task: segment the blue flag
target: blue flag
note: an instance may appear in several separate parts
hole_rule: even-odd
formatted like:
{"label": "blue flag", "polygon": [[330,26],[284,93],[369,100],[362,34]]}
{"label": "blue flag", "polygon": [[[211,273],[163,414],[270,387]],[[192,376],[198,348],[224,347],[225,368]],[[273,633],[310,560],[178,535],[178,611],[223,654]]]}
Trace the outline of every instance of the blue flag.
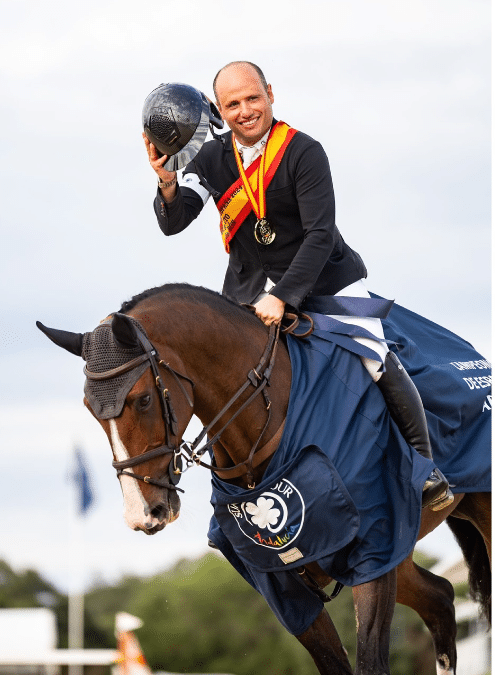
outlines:
{"label": "blue flag", "polygon": [[78,498],[77,503],[78,515],[85,515],[89,509],[94,500],[94,492],[92,487],[91,480],[87,465],[83,454],[81,450],[75,447],[75,465],[71,475],[71,477],[78,491]]}

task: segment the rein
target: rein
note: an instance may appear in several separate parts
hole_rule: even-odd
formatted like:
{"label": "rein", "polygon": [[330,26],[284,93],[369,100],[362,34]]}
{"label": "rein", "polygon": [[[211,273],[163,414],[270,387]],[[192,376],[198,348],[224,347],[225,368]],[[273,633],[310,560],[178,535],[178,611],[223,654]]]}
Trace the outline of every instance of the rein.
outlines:
{"label": "rein", "polygon": [[[204,426],[197,438],[190,444],[184,442],[179,445],[171,445],[171,436],[178,436],[177,420],[168,389],[164,387],[159,370],[160,366],[171,374],[191,408],[193,403],[181,380],[186,380],[194,389],[194,382],[187,376],[175,370],[160,358],[157,351],[142,331],[136,327],[136,335],[144,350],[143,354],[111,370],[96,373],[83,368],[87,378],[98,381],[114,378],[132,370],[148,360],[159,393],[159,397],[165,429],[165,443],[158,447],[148,450],[137,456],[120,461],[113,461],[112,465],[117,471],[117,476],[126,475],[155,486],[184,492],[177,484],[183,472],[182,459],[185,459],[187,469],[195,463],[206,468],[215,473],[221,478],[233,478],[247,475],[249,489],[255,487],[253,470],[274,453],[282,435],[285,419],[272,439],[258,450],[259,443],[271,420],[271,403],[266,388],[269,383],[276,355],[280,334],[280,326],[271,325],[267,343],[258,365],[249,371],[246,381],[209,424]],[[246,460],[232,467],[220,468],[202,461],[201,457],[218,441],[225,430],[237,417],[259,394],[263,395],[268,414],[267,419],[258,438],[252,447]],[[167,468],[170,481],[158,480],[126,470],[155,458],[169,454],[173,455]],[[235,403],[250,386],[256,388],[216,434],[198,449],[201,442],[219,420]],[[282,334],[290,333],[297,337],[305,337],[312,332],[313,326],[312,320],[304,314],[300,316],[310,321],[310,330],[300,334],[294,332],[299,323],[299,318],[293,314],[285,314],[293,322],[286,328],[282,329]]]}
{"label": "rein", "polygon": [[[190,461],[213,472],[221,479],[237,478],[247,474],[248,482],[248,488],[255,489],[253,470],[271,456],[277,448],[283,433],[285,418],[273,438],[258,450],[259,443],[268,426],[271,419],[271,403],[266,390],[271,374],[275,360],[280,333],[293,335],[299,338],[307,337],[313,330],[313,320],[305,314],[296,315],[291,313],[287,313],[283,316],[291,321],[290,325],[282,329],[273,323],[270,327],[268,341],[259,364],[248,373],[247,380],[209,424],[204,427],[196,439],[191,444],[183,443],[181,447],[189,455]],[[252,401],[259,393],[263,394],[268,414],[265,424],[257,440],[251,449],[247,459],[232,467],[221,468],[201,461],[203,454],[219,441],[221,435],[226,428]],[[251,395],[240,407],[221,429],[198,450],[198,446],[218,420],[229,410],[250,384],[257,388]],[[295,329],[299,326],[300,318],[308,321],[310,325],[308,330],[302,333],[296,333]],[[256,309],[251,305],[243,305],[254,313]]]}
{"label": "rein", "polygon": [[[268,341],[260,361],[257,366],[248,373],[247,380],[209,424],[203,427],[202,431],[190,446],[184,442],[182,446],[193,462],[214,472],[222,478],[230,478],[239,477],[247,474],[249,488],[255,488],[253,469],[260,464],[275,451],[276,445],[272,443],[267,444],[259,451],[263,454],[258,453],[255,464],[253,460],[260,441],[268,426],[271,419],[271,402],[265,389],[269,382],[275,359],[280,333],[280,326],[271,324],[269,334]],[[236,418],[261,392],[269,415],[257,440],[252,447],[246,460],[234,466],[220,469],[213,465],[202,462],[200,457],[218,441],[224,431]],[[212,428],[250,386],[254,386],[255,390],[230,418],[224,426],[198,450],[197,447]],[[281,436],[281,427],[276,434]]]}

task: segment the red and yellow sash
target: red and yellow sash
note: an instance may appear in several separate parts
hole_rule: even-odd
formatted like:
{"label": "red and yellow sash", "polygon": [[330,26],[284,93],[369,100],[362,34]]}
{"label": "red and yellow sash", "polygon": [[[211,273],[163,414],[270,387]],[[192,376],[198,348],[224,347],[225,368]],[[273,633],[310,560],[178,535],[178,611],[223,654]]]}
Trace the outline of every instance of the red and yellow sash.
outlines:
{"label": "red and yellow sash", "polygon": [[[220,215],[220,229],[225,249],[229,253],[230,249],[229,244],[239,228],[252,210],[252,204],[246,191],[241,176],[237,181],[229,187],[217,204]],[[284,152],[297,131],[280,120],[273,128],[267,141],[264,152],[265,173],[262,182],[263,188],[266,190],[281,162]],[[245,173],[257,202],[260,203],[259,196],[259,170],[262,157],[260,156],[248,167]]]}

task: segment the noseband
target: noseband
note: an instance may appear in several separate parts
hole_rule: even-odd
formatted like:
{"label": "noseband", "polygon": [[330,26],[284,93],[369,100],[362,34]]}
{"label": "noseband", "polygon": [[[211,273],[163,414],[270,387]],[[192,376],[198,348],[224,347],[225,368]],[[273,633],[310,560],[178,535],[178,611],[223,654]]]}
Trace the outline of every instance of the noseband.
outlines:
{"label": "noseband", "polygon": [[[177,436],[178,429],[177,420],[168,389],[164,387],[159,370],[160,366],[172,375],[189,405],[193,409],[193,402],[180,380],[186,380],[194,389],[194,382],[188,377],[178,372],[160,358],[158,353],[146,336],[136,325],[135,329],[137,337],[144,350],[143,354],[113,369],[97,373],[84,369],[87,378],[98,381],[110,379],[130,371],[147,361],[152,371],[158,392],[165,429],[165,445],[148,450],[135,457],[120,461],[113,461],[112,465],[117,471],[117,476],[126,475],[158,487],[185,492],[176,486],[183,472],[183,458],[188,468],[195,463],[214,472],[222,479],[247,476],[249,489],[255,487],[253,470],[275,452],[282,433],[283,423],[273,438],[260,449],[258,447],[271,419],[271,404],[266,388],[269,383],[279,340],[280,326],[271,324],[266,347],[258,365],[249,372],[246,381],[209,424],[204,426],[197,438],[191,443],[171,444],[171,436]],[[263,395],[267,412],[267,419],[257,440],[252,447],[246,460],[232,467],[220,468],[203,462],[201,458],[220,438],[224,431],[236,418],[259,394]],[[140,475],[126,470],[155,458],[169,454],[172,455],[168,468],[170,482]],[[252,386],[254,390],[219,431],[214,434],[202,447],[198,449],[199,444],[212,428],[233,405],[246,390]],[[290,333],[298,337],[306,337],[313,329],[312,320],[305,315],[300,315],[311,322],[310,330],[301,334],[294,333],[299,321],[295,315],[287,315],[292,321],[289,327],[282,330],[283,333]]]}

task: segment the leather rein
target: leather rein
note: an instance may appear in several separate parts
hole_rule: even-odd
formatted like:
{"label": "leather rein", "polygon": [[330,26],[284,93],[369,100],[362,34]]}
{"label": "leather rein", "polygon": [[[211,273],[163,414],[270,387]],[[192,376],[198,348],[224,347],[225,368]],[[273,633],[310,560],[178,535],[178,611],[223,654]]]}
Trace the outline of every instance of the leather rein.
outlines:
{"label": "leather rein", "polygon": [[[234,478],[247,475],[249,489],[255,487],[253,470],[274,453],[281,438],[285,420],[270,441],[259,449],[259,444],[271,420],[271,403],[266,388],[269,384],[279,342],[280,332],[302,338],[310,334],[313,329],[313,321],[303,313],[300,317],[310,321],[310,329],[303,333],[294,333],[299,323],[299,317],[293,314],[286,314],[285,318],[291,319],[291,324],[281,330],[279,325],[271,325],[266,346],[258,365],[249,371],[246,381],[237,391],[209,424],[204,426],[197,438],[191,443],[171,444],[171,437],[177,436],[178,428],[176,415],[172,403],[169,391],[162,382],[159,367],[165,369],[174,379],[190,407],[194,407],[193,401],[181,380],[186,381],[194,390],[194,382],[187,376],[175,370],[167,363],[161,359],[157,351],[142,331],[136,327],[136,335],[144,351],[141,355],[113,369],[97,373],[84,369],[87,378],[98,381],[110,379],[126,373],[147,361],[154,377],[155,385],[158,391],[165,431],[165,444],[124,460],[111,462],[118,476],[125,475],[158,487],[185,492],[177,486],[183,472],[193,464],[209,469],[223,479]],[[221,468],[201,461],[202,456],[218,441],[225,430],[250,403],[262,393],[268,415],[264,425],[246,460],[232,467]],[[172,455],[168,468],[169,481],[156,479],[126,470],[163,455]],[[255,389],[231,416],[221,429],[208,439],[202,447],[198,447],[204,438],[221,418],[251,386]],[[187,466],[183,470],[183,458]],[[255,310],[249,304],[248,309]]]}

